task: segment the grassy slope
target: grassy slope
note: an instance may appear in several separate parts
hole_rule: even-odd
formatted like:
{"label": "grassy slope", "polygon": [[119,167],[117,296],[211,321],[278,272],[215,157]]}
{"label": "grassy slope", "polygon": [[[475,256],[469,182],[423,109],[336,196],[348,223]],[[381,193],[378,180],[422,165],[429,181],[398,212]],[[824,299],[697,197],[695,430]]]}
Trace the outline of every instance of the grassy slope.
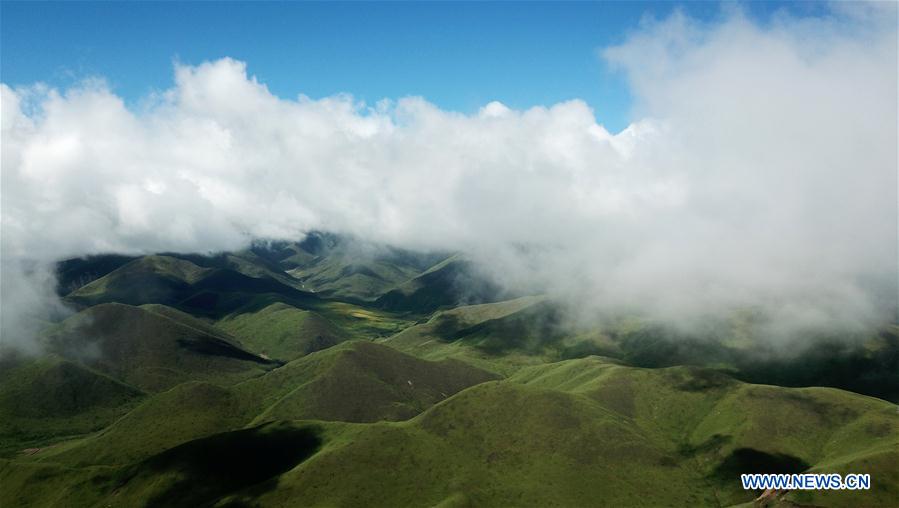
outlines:
{"label": "grassy slope", "polygon": [[[829,472],[871,472],[875,488],[872,492],[791,492],[787,499],[826,506],[890,506],[899,496],[899,422],[894,404],[830,388],[789,389],[740,383],[716,371],[692,367],[641,370],[596,357],[551,363],[583,343],[627,359],[660,366],[685,356],[705,358],[706,345],[669,341],[684,350],[672,350],[654,330],[619,331],[619,337],[569,337],[555,328],[552,308],[536,297],[445,310],[383,342],[426,360],[460,360],[510,377],[502,382],[482,383],[492,377],[459,361],[423,362],[374,343],[348,342],[295,360],[268,373],[235,343],[234,334],[254,348],[282,348],[283,356],[305,352],[289,335],[315,315],[356,338],[390,335],[409,325],[408,317],[345,303],[311,299],[285,306],[291,290],[270,291],[276,282],[255,271],[262,261],[241,257],[234,271],[156,255],[94,282],[86,300],[123,297],[129,284],[170,295],[203,293],[215,297],[201,302],[220,315],[219,326],[164,306],[99,305],[64,324],[50,338],[61,351],[92,366],[71,376],[48,375],[87,385],[98,375],[99,395],[123,386],[107,376],[117,376],[148,390],[162,390],[102,432],[0,464],[0,505],[22,505],[160,502],[206,503],[223,496],[250,504],[277,505],[562,505],[658,506],[663,505],[715,506],[749,502],[754,495],[738,489],[738,473],[783,468]],[[303,442],[284,464],[258,477],[244,475],[240,459],[227,450],[268,450],[270,432],[277,436],[274,453]],[[434,308],[428,287],[452,295],[452,277],[440,276],[433,285],[409,286],[415,312]],[[112,420],[129,406],[110,401],[107,413],[104,404],[86,405],[83,433]],[[0,382],[0,409],[9,412],[29,386],[55,393],[38,382],[22,382],[6,398]],[[71,435],[71,422],[80,423],[78,408],[68,420],[34,422],[52,435]],[[270,425],[257,430],[221,433],[276,420],[330,420],[326,422]],[[209,464],[198,458],[208,451],[223,464]],[[264,277],[249,285],[246,272]],[[67,381],[56,391],[66,397]],[[301,345],[309,336],[295,335]]]}
{"label": "grassy slope", "polygon": [[[455,394],[407,422],[358,424],[320,422],[311,425],[321,439],[320,450],[309,457],[306,448],[288,459],[299,463],[251,488],[209,493],[204,502],[225,495],[228,501],[264,506],[466,506],[593,506],[724,506],[750,501],[755,494],[738,490],[738,474],[747,468],[774,470],[786,461],[814,471],[870,472],[876,481],[870,492],[792,493],[788,497],[825,506],[893,506],[898,482],[899,417],[894,404],[834,389],[793,389],[744,384],[713,371],[697,368],[641,369],[625,367],[594,357],[520,369],[510,380],[482,383]],[[149,458],[130,469],[131,480],[124,486],[105,480],[101,469],[91,471],[98,501],[117,490],[117,501],[166,497],[179,483],[171,468],[150,467],[163,459]],[[11,501],[39,477],[49,484],[79,490],[77,483],[85,479],[85,468],[62,474],[54,463],[66,455],[48,456],[39,472],[34,457],[0,468],[0,481],[21,486],[0,500]],[[297,371],[313,370],[312,358],[330,353],[326,350],[294,362]],[[274,377],[281,369],[265,376],[277,386],[290,386],[303,379],[288,381]],[[257,394],[260,378],[242,384]],[[200,443],[232,442],[233,434]],[[309,429],[309,423],[298,422],[286,428]],[[33,495],[54,497],[55,490]],[[337,349],[356,350],[350,342]],[[331,369],[347,380],[347,372]],[[215,484],[216,476],[202,478]]]}
{"label": "grassy slope", "polygon": [[55,463],[30,462],[25,463],[0,460],[0,505],[7,506],[143,506],[151,507],[208,506],[223,495],[252,486],[256,490],[268,488],[266,482],[301,462],[319,449],[322,442],[322,427],[317,425],[271,424],[255,428],[222,433],[184,443],[129,466],[99,466],[72,468]]}
{"label": "grassy slope", "polygon": [[359,430],[349,438],[334,440],[320,453],[281,477],[277,490],[262,495],[258,500],[263,505],[275,506],[290,499],[307,506],[468,506],[594,506],[599,499],[608,506],[705,505],[710,493],[694,488],[699,480],[689,471],[667,465],[665,453],[653,447],[622,418],[581,397],[509,383],[488,383],[471,388],[438,405],[412,421],[396,424],[377,424]]}
{"label": "grassy slope", "polygon": [[212,335],[206,330],[199,329],[146,309],[120,304],[100,304],[70,317],[48,334],[46,341],[51,349],[66,357],[79,361],[100,372],[147,391],[159,391],[188,380],[211,380],[231,382],[260,374],[272,366],[267,361],[239,347],[226,336]]}
{"label": "grassy slope", "polygon": [[171,307],[160,304],[143,304],[140,308],[167,318],[206,334],[222,337],[237,343],[237,339],[229,334],[224,330],[216,326],[209,320],[205,320]]}
{"label": "grassy slope", "polygon": [[104,255],[88,256],[81,258],[73,258],[59,262],[56,267],[57,287],[57,292],[63,296],[83,286],[136,259],[132,256],[116,255]]}
{"label": "grassy slope", "polygon": [[347,333],[316,312],[300,309],[278,302],[257,311],[237,314],[227,316],[216,323],[217,327],[238,338],[243,345],[249,349],[272,358],[289,361],[309,353],[330,347],[347,339]]}
{"label": "grassy slope", "polygon": [[370,301],[387,292],[396,286],[420,274],[414,267],[404,266],[374,259],[360,259],[344,255],[333,255],[304,267],[297,267],[288,271],[290,275],[301,281],[302,287],[327,297],[332,297],[360,301]]}
{"label": "grassy slope", "polygon": [[252,277],[259,278],[264,278],[266,277],[274,279],[281,283],[297,289],[302,288],[296,279],[288,274],[276,264],[270,262],[250,251],[243,251],[236,254],[226,256],[227,262],[227,266],[234,269],[239,272]]}
{"label": "grassy slope", "polygon": [[[679,365],[699,365],[726,370],[738,379],[754,383],[796,387],[811,386],[830,386],[897,402],[899,398],[899,327],[889,325],[876,333],[857,334],[849,336],[836,334],[801,337],[790,348],[759,336],[759,330],[736,319],[729,319],[689,334],[636,318],[617,318],[580,326],[550,301],[527,297],[505,302],[463,307],[437,312],[427,321],[405,329],[384,342],[411,354],[430,359],[456,357],[489,369],[491,364],[507,375],[520,366],[595,355],[615,357],[632,366],[656,368]],[[464,317],[477,309],[484,309],[481,319]],[[531,302],[539,304],[516,307],[514,302]]]}
{"label": "grassy slope", "polygon": [[102,431],[73,445],[44,453],[34,458],[46,462],[58,462],[73,466],[82,466],[94,464],[129,464],[189,441],[222,432],[241,428],[252,418],[255,405],[251,397],[242,398],[228,388],[202,382],[186,382],[166,391],[153,395],[125,416]]}
{"label": "grassy slope", "polygon": [[312,232],[303,242],[289,244],[271,245],[267,248],[255,248],[257,254],[275,262],[300,282],[302,288],[327,297],[346,301],[369,302],[420,274],[446,255],[415,252],[367,242],[354,238]]}
{"label": "grassy slope", "polygon": [[[221,259],[198,256],[188,256],[190,260],[180,257],[154,255],[139,258],[72,292],[65,298],[71,303],[82,306],[87,306],[112,302],[136,305],[149,304],[163,304],[196,315],[211,317],[221,317],[238,309],[258,306],[260,298],[272,298],[305,308],[320,304],[321,300],[311,294],[299,290],[291,285],[294,281],[284,273],[269,275],[269,267],[252,265],[249,260],[228,255]],[[206,263],[207,267],[196,263]]]}
{"label": "grassy slope", "polygon": [[501,288],[480,274],[474,264],[462,258],[458,255],[454,255],[433,266],[421,274],[377,298],[373,304],[384,309],[422,314],[437,310],[456,306],[492,302],[502,299],[504,292]]}
{"label": "grassy slope", "polygon": [[350,342],[297,360],[263,377],[247,381],[236,386],[235,391],[258,398],[264,408],[256,417],[255,422],[291,419],[312,419],[369,422],[380,420],[400,420],[410,418],[435,403],[469,386],[496,378],[496,376],[457,361],[428,362],[401,353],[389,347],[367,342]]}
{"label": "grassy slope", "polygon": [[832,389],[793,389],[743,384],[709,370],[689,368],[651,370],[622,367],[594,357],[523,369],[508,381],[476,385],[441,403],[409,422],[353,427],[350,435],[333,437],[319,453],[281,477],[275,491],[235,498],[269,507],[291,502],[312,506],[411,506],[423,505],[546,506],[723,506],[751,501],[756,494],[739,490],[738,475],[749,470],[773,471],[797,462],[813,471],[868,472],[876,479],[873,491],[790,493],[788,498],[824,506],[894,506],[899,480],[899,417],[892,403]]}
{"label": "grassy slope", "polygon": [[83,466],[90,464],[127,464],[188,441],[216,433],[274,420],[311,419],[365,422],[406,419],[471,385],[496,378],[492,375],[456,361],[429,362],[410,357],[385,346],[357,341],[347,343],[301,358],[263,376],[227,388],[200,382],[184,383],[147,399],[129,414],[106,429],[71,446],[58,448],[36,456],[37,460]]}
{"label": "grassy slope", "polygon": [[324,301],[311,308],[348,333],[350,337],[362,339],[383,338],[393,335],[413,324],[414,320],[410,317],[382,310],[359,306],[343,302],[331,301]]}
{"label": "grassy slope", "polygon": [[434,360],[448,358],[455,358],[504,375],[511,374],[523,366],[539,364],[558,359],[559,351],[546,347],[562,338],[556,333],[545,335],[540,334],[540,326],[529,326],[541,320],[547,303],[543,297],[530,296],[500,302],[459,307],[437,312],[426,321],[407,328],[387,339],[383,343],[418,357]]}
{"label": "grassy slope", "polygon": [[[207,319],[228,320],[242,314],[247,314],[242,324],[252,329],[251,321],[258,321],[275,309],[264,310],[277,302],[302,310],[313,311],[345,331],[351,337],[390,336],[410,324],[409,320],[386,311],[363,308],[349,303],[326,301],[281,282],[287,275],[274,276],[271,261],[251,253],[244,253],[243,257],[232,255],[215,257],[189,256],[176,257],[159,255],[140,258],[71,293],[67,298],[71,302],[85,306],[108,302],[126,303],[135,305],[160,304],[182,311],[177,320],[184,321],[184,312]],[[260,337],[256,334],[251,340],[268,347],[284,337]],[[173,310],[155,308],[168,317],[173,317]],[[324,323],[309,322],[321,331]],[[251,316],[261,311],[266,311],[256,319]],[[241,323],[232,323],[237,328],[241,328]]]}
{"label": "grassy slope", "polygon": [[200,267],[188,261],[167,256],[153,255],[136,259],[77,289],[68,295],[70,300],[89,305],[104,302],[113,302],[138,304],[149,303],[169,303],[173,295],[184,291],[212,270]]}
{"label": "grassy slope", "polygon": [[[246,326],[246,333],[250,333],[257,325],[261,331],[268,329],[277,332],[291,326],[291,322],[299,323],[299,316],[311,317],[314,315],[318,318],[310,323],[320,332],[325,324],[322,320],[327,321],[327,327],[330,332],[348,338],[368,339],[390,336],[410,326],[414,321],[409,317],[378,309],[368,308],[345,302],[322,300],[296,302],[275,294],[261,294],[255,296],[246,303],[221,316],[216,324],[220,328],[225,327],[237,331]],[[251,341],[258,341],[262,344],[272,341],[272,337],[257,337]],[[271,328],[264,322],[268,318],[275,318],[276,323],[271,323]],[[295,311],[309,311],[315,314],[301,314]]]}
{"label": "grassy slope", "polygon": [[652,368],[682,365],[698,365],[725,369],[738,379],[752,383],[794,387],[827,386],[869,395],[899,403],[899,326],[886,326],[881,329],[858,332],[835,331],[796,336],[788,340],[767,335],[763,318],[745,319],[745,313],[736,313],[723,319],[709,322],[688,332],[637,318],[609,319],[599,331],[607,338],[606,344],[585,342],[586,351],[619,358],[631,365]]}
{"label": "grassy slope", "polygon": [[[794,457],[809,465],[813,471],[832,472],[870,472],[881,481],[874,491],[864,493],[814,494],[790,495],[804,502],[818,503],[827,498],[828,506],[889,506],[899,484],[899,416],[894,405],[881,400],[828,388],[793,389],[740,383],[715,371],[692,367],[676,367],[665,369],[639,369],[617,366],[597,359],[589,358],[523,369],[511,381],[586,396],[628,418],[658,445],[674,453],[709,480],[720,502],[726,505],[749,500],[737,482],[739,472],[760,472],[745,462],[748,455],[765,462],[781,456]],[[832,467],[849,463],[853,467]]]}
{"label": "grassy slope", "polygon": [[168,256],[189,262],[201,267],[212,269],[226,269],[257,279],[270,279],[297,289],[301,288],[298,281],[286,273],[278,263],[259,255],[251,249],[229,253],[223,253],[212,255],[188,254],[165,254]]}
{"label": "grassy slope", "polygon": [[0,369],[0,453],[6,454],[26,448],[43,446],[48,440],[59,440],[60,436],[84,434],[102,429],[130,410],[144,394],[139,390],[75,363],[56,357],[46,357],[37,359],[23,359]]}

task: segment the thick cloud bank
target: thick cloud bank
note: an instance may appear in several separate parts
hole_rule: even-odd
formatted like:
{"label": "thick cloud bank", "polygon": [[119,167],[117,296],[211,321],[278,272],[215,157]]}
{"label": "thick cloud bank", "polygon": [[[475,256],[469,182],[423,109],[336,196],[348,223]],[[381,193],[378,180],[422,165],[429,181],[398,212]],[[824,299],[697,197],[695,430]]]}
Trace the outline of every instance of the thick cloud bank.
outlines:
{"label": "thick cloud bank", "polygon": [[239,248],[253,238],[296,238],[313,229],[343,232],[407,247],[462,250],[486,264],[502,282],[568,295],[584,309],[635,309],[663,319],[688,319],[747,307],[760,308],[793,325],[863,324],[889,318],[896,281],[897,62],[895,5],[841,7],[826,17],[803,20],[778,15],[762,26],[735,12],[707,25],[677,14],[663,21],[648,21],[618,46],[601,50],[601,57],[621,70],[631,83],[640,120],[614,136],[605,130],[581,100],[516,112],[495,101],[471,116],[443,110],[419,97],[365,106],[344,95],[320,99],[278,99],[247,72],[245,63],[226,58],[196,66],[175,66],[175,86],[131,109],[99,80],[63,91],[2,86],[2,227],[4,335],[15,319],[14,295],[39,296],[40,291],[11,290],[40,275],[20,269],[25,260],[49,261],[97,252],[210,251]]}

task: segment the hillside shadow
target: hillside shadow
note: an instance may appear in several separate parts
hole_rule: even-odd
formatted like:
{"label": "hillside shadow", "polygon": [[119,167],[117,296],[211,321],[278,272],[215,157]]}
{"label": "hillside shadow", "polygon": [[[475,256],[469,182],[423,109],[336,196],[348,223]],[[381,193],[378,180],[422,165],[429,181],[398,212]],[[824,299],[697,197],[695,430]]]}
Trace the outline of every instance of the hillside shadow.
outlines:
{"label": "hillside shadow", "polygon": [[258,496],[276,487],[276,477],[293,468],[317,452],[322,444],[321,429],[314,426],[298,427],[267,425],[261,427],[224,433],[186,443],[166,451],[146,461],[142,465],[150,478],[164,475],[178,478],[164,490],[148,500],[147,507],[201,506],[210,504],[224,496],[240,491]]}
{"label": "hillside shadow", "polygon": [[720,481],[730,484],[738,481],[741,474],[763,473],[778,474],[790,474],[801,473],[811,466],[800,458],[785,454],[771,454],[751,448],[739,448],[732,451],[714,470],[711,476]]}

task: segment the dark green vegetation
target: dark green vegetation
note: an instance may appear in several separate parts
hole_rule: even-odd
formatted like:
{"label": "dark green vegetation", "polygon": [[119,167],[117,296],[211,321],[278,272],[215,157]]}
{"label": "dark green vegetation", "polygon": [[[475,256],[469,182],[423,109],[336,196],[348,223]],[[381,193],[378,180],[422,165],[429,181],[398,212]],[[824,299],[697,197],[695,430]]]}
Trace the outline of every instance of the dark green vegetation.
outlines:
{"label": "dark green vegetation", "polygon": [[227,335],[192,326],[189,321],[178,320],[145,308],[109,303],[91,307],[67,319],[46,334],[46,348],[66,358],[78,361],[96,370],[146,391],[159,391],[191,379],[234,381],[257,375],[275,366],[273,362],[244,349]]}
{"label": "dark green vegetation", "polygon": [[760,493],[741,490],[738,475],[748,472],[871,473],[872,491],[816,491],[777,493],[772,506],[896,506],[899,493],[898,331],[894,325],[870,336],[806,338],[790,349],[760,340],[742,317],[687,334],[627,316],[587,324],[573,320],[566,309],[543,296],[514,297],[485,279],[467,259],[447,254],[421,254],[315,233],[300,243],[259,244],[243,252],[215,255],[102,256],[60,264],[60,291],[78,312],[47,328],[40,338],[44,355],[37,357],[8,353],[0,361],[0,506],[721,506],[750,505]]}
{"label": "dark green vegetation", "polygon": [[100,255],[83,258],[75,258],[58,263],[57,274],[58,292],[63,295],[67,294],[103,276],[129,262],[137,257],[118,255]]}

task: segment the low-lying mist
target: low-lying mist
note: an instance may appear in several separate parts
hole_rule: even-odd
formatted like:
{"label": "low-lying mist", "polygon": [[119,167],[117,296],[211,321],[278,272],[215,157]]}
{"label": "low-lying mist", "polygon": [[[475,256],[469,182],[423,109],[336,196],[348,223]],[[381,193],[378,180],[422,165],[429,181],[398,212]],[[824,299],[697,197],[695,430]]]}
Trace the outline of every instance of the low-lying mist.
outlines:
{"label": "low-lying mist", "polygon": [[860,330],[897,319],[897,40],[894,4],[838,4],[825,17],[796,19],[781,13],[762,23],[729,9],[715,22],[703,23],[681,14],[645,22],[618,46],[601,49],[600,57],[626,75],[636,102],[633,124],[618,134],[609,133],[580,99],[518,112],[494,101],[471,115],[446,111],[418,96],[366,105],[345,94],[320,99],[275,97],[237,60],[226,58],[193,66],[175,65],[175,85],[129,107],[99,78],[59,91],[40,85],[2,89],[2,336],[5,344],[26,344],[37,323],[58,314],[50,266],[61,259],[95,253],[214,252],[239,249],[255,239],[298,239],[311,230],[325,230],[408,249],[463,252],[499,283],[520,292],[547,293],[568,304],[570,315],[586,319],[601,313],[635,314],[687,330],[742,310],[763,314],[769,335],[779,342],[812,330]]}

